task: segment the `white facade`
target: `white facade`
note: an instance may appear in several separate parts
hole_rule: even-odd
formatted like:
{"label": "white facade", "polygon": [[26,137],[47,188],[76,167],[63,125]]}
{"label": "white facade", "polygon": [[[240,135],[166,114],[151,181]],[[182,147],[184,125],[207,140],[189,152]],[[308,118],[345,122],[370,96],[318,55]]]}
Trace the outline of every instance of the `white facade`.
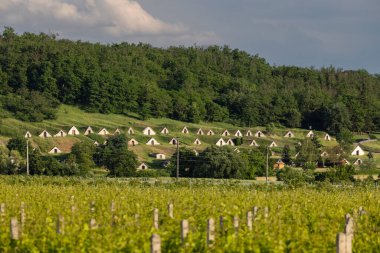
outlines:
{"label": "white facade", "polygon": [[263,131],[257,131],[254,136],[258,138],[261,138],[266,136],[261,132]]}
{"label": "white facade", "polygon": [[89,128],[88,126],[84,133],[84,135],[94,134],[92,133],[94,133],[93,129],[89,126]]}
{"label": "white facade", "polygon": [[182,130],[181,132],[184,134],[188,134],[189,132],[188,128],[185,126]]}
{"label": "white facade", "polygon": [[361,156],[365,154],[365,153],[361,147],[359,146],[358,146],[352,151],[351,155],[356,156]]}
{"label": "white facade", "polygon": [[160,143],[153,138],[152,138],[145,144],[148,145],[155,146],[156,145],[160,145]]}
{"label": "white facade", "polygon": [[177,145],[177,139],[176,138],[172,138],[169,143],[169,144],[173,145]]}
{"label": "white facade", "polygon": [[193,143],[193,144],[197,145],[201,145],[201,141],[197,138]]}
{"label": "white facade", "polygon": [[130,135],[134,134],[134,131],[132,127],[129,127],[128,131],[126,132]]}
{"label": "white facade", "polygon": [[200,128],[199,130],[198,128],[197,135],[204,135],[204,131]]}
{"label": "white facade", "polygon": [[253,135],[252,133],[251,130],[247,130],[246,135],[248,137],[254,136]]}
{"label": "white facade", "polygon": [[79,130],[74,126],[73,127],[72,126],[68,132],[68,135],[74,135],[72,136],[79,135],[80,134]]}
{"label": "white facade", "polygon": [[42,132],[41,133],[39,136],[39,137],[44,138],[48,138],[52,137],[50,133],[45,130]]}
{"label": "white facade", "polygon": [[106,135],[109,135],[110,134],[106,128],[101,129],[98,133],[100,135],[104,135],[102,136]]}
{"label": "white facade", "polygon": [[227,129],[223,131],[225,132],[222,133],[222,136],[229,136],[230,134],[228,130]]}
{"label": "white facade", "polygon": [[147,127],[142,131],[144,135],[149,135],[147,136],[156,135],[156,133],[151,127]]}
{"label": "white facade", "polygon": [[293,138],[296,136],[290,131],[289,131],[283,136],[286,138]]}
{"label": "white facade", "polygon": [[235,134],[236,137],[242,137],[243,136],[240,130],[237,130]]}
{"label": "white facade", "polygon": [[258,147],[259,146],[255,140],[252,140],[250,144],[249,145],[249,146],[253,146]]}
{"label": "white facade", "polygon": [[268,146],[271,147],[277,147],[278,146],[273,140],[272,143]]}
{"label": "white facade", "polygon": [[232,139],[228,139],[226,143],[226,145],[233,146],[235,146],[234,141],[233,143]]}
{"label": "white facade", "polygon": [[215,133],[211,130],[210,129],[207,133],[207,135],[212,136],[210,135],[215,135]]}
{"label": "white facade", "polygon": [[30,132],[28,130],[24,136],[26,138],[31,138],[32,136]]}
{"label": "white facade", "polygon": [[169,134],[169,130],[165,127],[161,130],[161,134]]}
{"label": "white facade", "polygon": [[65,137],[67,135],[66,132],[65,132],[62,130],[60,130],[56,135],[55,133],[54,137]]}
{"label": "white facade", "polygon": [[55,147],[49,151],[49,154],[58,154],[63,152],[59,149],[59,148]]}
{"label": "white facade", "polygon": [[138,167],[137,170],[144,170],[148,169],[148,167],[145,163],[141,163]]}
{"label": "white facade", "polygon": [[217,146],[223,146],[227,145],[225,141],[224,142],[223,138],[220,138],[216,143]]}
{"label": "white facade", "polygon": [[132,139],[128,141],[128,146],[135,146],[139,144],[138,140],[137,142],[133,137]]}
{"label": "white facade", "polygon": [[309,131],[306,136],[306,137],[311,138],[315,137],[314,136],[314,135],[313,131]]}

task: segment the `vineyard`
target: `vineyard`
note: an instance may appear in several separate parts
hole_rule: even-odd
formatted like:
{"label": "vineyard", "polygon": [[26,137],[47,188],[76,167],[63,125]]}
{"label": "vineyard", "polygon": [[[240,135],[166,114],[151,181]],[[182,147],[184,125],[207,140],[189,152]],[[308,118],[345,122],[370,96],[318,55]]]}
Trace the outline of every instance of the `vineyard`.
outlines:
{"label": "vineyard", "polygon": [[[206,180],[150,181],[131,179],[124,180],[35,177],[0,177],[0,220],[0,252],[150,252],[152,234],[160,236],[162,252],[331,252],[335,251],[336,234],[344,230],[346,212],[350,213],[354,220],[355,228],[353,243],[353,252],[376,252],[380,247],[380,203],[379,190],[371,186],[358,187],[322,185],[298,189],[289,189],[282,185],[261,185],[237,181]],[[214,221],[214,232],[208,235],[210,227],[210,218]],[[359,215],[358,208],[363,207],[363,214]],[[188,227],[184,234],[184,226]]]}

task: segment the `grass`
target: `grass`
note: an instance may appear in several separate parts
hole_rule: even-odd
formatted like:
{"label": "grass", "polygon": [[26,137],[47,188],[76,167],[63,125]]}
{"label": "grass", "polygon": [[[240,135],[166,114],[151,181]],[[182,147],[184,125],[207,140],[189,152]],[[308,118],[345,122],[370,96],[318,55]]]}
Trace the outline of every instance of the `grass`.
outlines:
{"label": "grass", "polygon": [[376,141],[366,142],[361,144],[361,145],[365,150],[374,152],[379,153],[380,153],[380,141],[378,140]]}
{"label": "grass", "polygon": [[[207,147],[216,143],[221,136],[224,140],[235,137],[234,135],[237,130],[241,131],[243,135],[250,129],[254,135],[257,130],[265,131],[264,127],[256,127],[250,128],[234,126],[227,123],[218,123],[201,122],[197,124],[187,123],[165,118],[161,118],[149,119],[145,121],[140,120],[134,115],[128,116],[113,114],[87,113],[76,107],[65,105],[61,105],[58,111],[56,119],[43,121],[38,123],[22,122],[13,118],[4,118],[0,120],[0,145],[5,145],[9,138],[17,136],[24,136],[28,130],[33,136],[31,142],[34,147],[39,147],[42,152],[46,153],[56,146],[65,153],[69,153],[73,144],[79,141],[82,141],[103,143],[107,137],[101,136],[94,134],[85,137],[83,133],[89,125],[96,133],[104,127],[112,134],[117,128],[130,139],[134,137],[140,144],[129,148],[136,153],[140,161],[148,163],[148,166],[157,166],[157,160],[150,154],[157,153],[164,153],[169,157],[176,151],[176,147],[168,142],[174,137],[180,137],[181,146],[186,146],[199,152],[203,150]],[[244,136],[243,144],[237,147],[243,149],[251,148],[249,145],[253,139],[261,146],[267,146],[274,140],[279,147],[272,148],[278,158],[284,145],[289,145],[294,156],[296,144],[304,139],[309,130],[294,128],[275,128],[270,134],[266,134],[263,138],[250,137]],[[67,132],[72,126],[76,126],[83,135],[44,139],[37,137],[45,128],[52,136],[62,129]],[[332,136],[332,141],[327,141],[323,140],[325,133],[318,131],[313,132],[320,138],[320,142],[324,147],[329,148],[338,144]],[[142,134],[142,130],[148,126],[152,127],[157,134],[154,136],[146,136]],[[215,135],[211,136],[195,134],[201,127],[205,133],[211,129],[214,131]],[[161,145],[157,146],[149,146],[145,144],[151,137],[155,138]],[[295,138],[285,138],[284,136],[289,130],[294,133]],[[232,136],[224,137],[220,135],[226,128]],[[170,130],[168,135],[159,133],[165,126]],[[187,134],[180,133],[185,125],[191,133]],[[135,133],[132,135],[127,134],[128,127],[133,127]],[[196,138],[199,138],[202,144],[198,145],[193,144]],[[376,145],[379,143],[372,143],[369,145]]]}

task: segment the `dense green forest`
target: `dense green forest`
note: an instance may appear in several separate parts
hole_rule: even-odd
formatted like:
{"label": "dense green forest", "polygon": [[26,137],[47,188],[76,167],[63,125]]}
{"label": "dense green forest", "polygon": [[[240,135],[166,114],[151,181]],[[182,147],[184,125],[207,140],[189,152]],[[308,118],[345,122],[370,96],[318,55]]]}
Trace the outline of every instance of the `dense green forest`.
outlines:
{"label": "dense green forest", "polygon": [[151,117],[167,117],[188,122],[209,121],[224,121],[247,126],[254,126],[275,123],[290,127],[311,127],[335,134],[344,129],[355,131],[371,131],[380,129],[380,75],[372,75],[364,70],[346,71],[329,67],[319,69],[290,66],[271,66],[263,58],[226,46],[156,48],[146,44],[130,44],[126,43],[106,45],[95,43],[57,39],[55,35],[25,33],[21,35],[16,34],[12,28],[5,28],[0,36],[0,109],[2,114],[12,113],[17,118],[29,121],[38,121],[55,117],[55,108],[61,103],[76,105],[90,112],[113,113],[125,114],[136,113],[143,119]]}

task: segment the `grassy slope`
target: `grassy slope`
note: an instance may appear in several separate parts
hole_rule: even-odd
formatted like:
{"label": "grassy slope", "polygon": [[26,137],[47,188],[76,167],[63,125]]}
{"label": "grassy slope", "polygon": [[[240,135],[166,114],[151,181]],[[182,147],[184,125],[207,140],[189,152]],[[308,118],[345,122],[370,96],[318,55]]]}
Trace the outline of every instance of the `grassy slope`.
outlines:
{"label": "grassy slope", "polygon": [[[0,121],[0,145],[5,144],[8,138],[16,135],[23,136],[26,131],[30,131],[33,136],[32,141],[33,145],[39,147],[41,151],[46,153],[55,146],[59,148],[64,152],[70,152],[71,146],[76,142],[80,141],[103,142],[105,138],[97,135],[85,136],[52,138],[44,139],[37,137],[40,132],[45,129],[53,135],[57,133],[60,129],[67,131],[74,125],[83,133],[87,126],[91,126],[96,133],[105,126],[111,134],[118,128],[125,134],[130,126],[136,131],[133,135],[127,135],[128,139],[134,138],[139,142],[139,146],[130,147],[138,156],[140,161],[146,162],[150,164],[159,164],[159,162],[148,155],[152,153],[163,153],[170,157],[175,151],[175,146],[168,144],[172,137],[180,137],[181,144],[200,151],[208,146],[216,143],[225,129],[228,129],[232,136],[239,128],[244,135],[248,128],[237,127],[224,123],[206,123],[204,122],[197,124],[186,123],[165,118],[153,119],[142,121],[135,118],[112,114],[107,115],[96,113],[87,113],[75,107],[66,105],[62,105],[59,109],[56,120],[49,120],[39,123],[34,123],[22,122],[12,118],[5,118]],[[274,140],[279,147],[272,149],[276,152],[281,152],[282,147],[287,144],[290,145],[294,155],[294,148],[300,140],[304,139],[308,130],[300,129],[290,129],[295,134],[296,138],[284,138],[283,136],[289,129],[278,129],[273,130],[272,135],[262,138],[244,137],[243,145],[239,146],[239,149],[249,148],[249,143],[254,138],[259,145],[268,145]],[[148,126],[152,127],[158,134],[153,137],[162,144],[158,146],[148,146],[144,144],[151,138],[142,134],[142,130]],[[197,136],[196,131],[201,127],[205,132],[211,129],[215,132],[215,136]],[[337,144],[334,138],[331,142],[321,140],[321,144],[327,148]],[[170,132],[167,136],[159,133],[163,127],[167,127]],[[182,128],[186,125],[191,133],[186,135],[181,133]],[[200,139],[203,144],[198,146],[193,144],[196,138]],[[258,130],[263,130],[263,127],[250,128],[253,133]],[[315,132],[319,136],[324,136],[324,132]],[[229,137],[223,137],[226,141]]]}

